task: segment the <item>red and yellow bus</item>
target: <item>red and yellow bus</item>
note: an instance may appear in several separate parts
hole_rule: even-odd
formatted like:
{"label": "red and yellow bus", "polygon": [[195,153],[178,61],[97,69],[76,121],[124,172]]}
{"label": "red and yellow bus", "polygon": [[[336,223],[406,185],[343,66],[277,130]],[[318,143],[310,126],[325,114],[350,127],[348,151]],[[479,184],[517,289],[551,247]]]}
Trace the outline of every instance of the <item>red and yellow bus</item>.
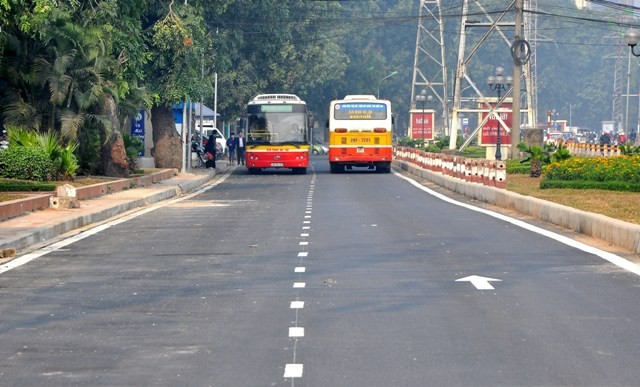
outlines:
{"label": "red and yellow bus", "polygon": [[290,168],[294,173],[305,174],[308,166],[310,153],[310,137],[306,103],[294,94],[263,94],[257,96],[250,101],[247,108],[248,113],[245,130],[247,143],[245,157],[249,173],[255,173],[263,169],[272,168]]}
{"label": "red and yellow bus", "polygon": [[348,95],[344,99],[331,101],[328,124],[329,128],[329,160],[332,173],[342,172],[353,167],[365,167],[369,169],[376,169],[376,172],[387,173],[391,172],[393,132],[392,128],[393,124],[391,106],[389,100],[381,100],[371,95]]}

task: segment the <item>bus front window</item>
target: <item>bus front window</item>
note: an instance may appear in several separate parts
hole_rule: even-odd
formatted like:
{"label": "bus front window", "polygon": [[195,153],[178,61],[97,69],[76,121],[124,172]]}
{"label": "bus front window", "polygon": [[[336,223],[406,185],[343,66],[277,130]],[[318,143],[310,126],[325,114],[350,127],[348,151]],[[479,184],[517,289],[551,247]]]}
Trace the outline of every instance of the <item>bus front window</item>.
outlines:
{"label": "bus front window", "polygon": [[304,113],[258,113],[249,116],[249,126],[248,133],[250,141],[273,143],[281,143],[292,142],[297,143],[306,141],[305,124],[305,117]]}

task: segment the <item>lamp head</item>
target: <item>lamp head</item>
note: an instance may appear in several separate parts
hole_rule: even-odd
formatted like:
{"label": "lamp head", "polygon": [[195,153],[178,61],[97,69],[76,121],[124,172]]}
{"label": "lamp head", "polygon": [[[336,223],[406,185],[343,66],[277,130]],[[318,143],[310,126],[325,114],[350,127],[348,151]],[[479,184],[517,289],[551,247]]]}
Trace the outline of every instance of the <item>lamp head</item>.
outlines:
{"label": "lamp head", "polygon": [[512,85],[513,83],[513,76],[507,76],[505,79],[505,83],[508,85]]}
{"label": "lamp head", "polygon": [[640,41],[640,31],[637,30],[632,28],[632,29],[627,30],[624,35],[624,41],[628,46],[633,47],[637,45]]}

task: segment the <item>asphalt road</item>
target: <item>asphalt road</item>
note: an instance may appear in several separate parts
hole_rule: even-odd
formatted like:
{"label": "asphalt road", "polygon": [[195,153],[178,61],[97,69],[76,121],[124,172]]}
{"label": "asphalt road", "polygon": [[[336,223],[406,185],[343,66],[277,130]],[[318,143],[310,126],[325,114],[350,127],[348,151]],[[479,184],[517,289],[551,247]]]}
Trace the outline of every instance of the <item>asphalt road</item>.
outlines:
{"label": "asphalt road", "polygon": [[314,157],[314,168],[306,175],[294,175],[287,171],[249,175],[240,168],[222,183],[188,198],[108,224],[74,241],[50,247],[51,252],[23,266],[0,275],[0,385],[15,386],[257,386],[634,386],[640,384],[640,303],[640,278],[606,261],[591,251],[583,251],[486,213],[444,200],[411,184],[396,174],[379,174],[363,171],[331,175],[325,158]]}

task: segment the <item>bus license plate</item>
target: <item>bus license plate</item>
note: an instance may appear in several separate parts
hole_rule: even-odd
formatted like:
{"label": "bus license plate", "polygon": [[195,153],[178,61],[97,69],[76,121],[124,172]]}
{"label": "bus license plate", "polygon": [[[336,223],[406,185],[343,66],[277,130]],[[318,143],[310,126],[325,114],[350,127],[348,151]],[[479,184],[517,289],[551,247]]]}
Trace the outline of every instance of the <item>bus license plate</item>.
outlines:
{"label": "bus license plate", "polygon": [[274,162],[270,164],[272,165],[270,166],[275,167],[283,167],[284,164],[280,162]]}
{"label": "bus license plate", "polygon": [[357,153],[364,153],[364,147],[357,147]]}

